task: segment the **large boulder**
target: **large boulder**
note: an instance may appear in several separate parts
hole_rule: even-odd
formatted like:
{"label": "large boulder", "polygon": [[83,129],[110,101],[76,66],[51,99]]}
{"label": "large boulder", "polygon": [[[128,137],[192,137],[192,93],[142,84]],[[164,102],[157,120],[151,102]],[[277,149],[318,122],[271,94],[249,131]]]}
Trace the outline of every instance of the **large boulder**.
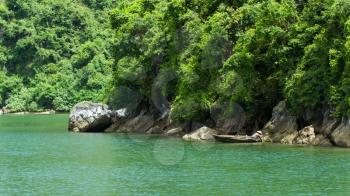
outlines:
{"label": "large boulder", "polygon": [[213,135],[219,133],[216,130],[212,129],[209,128],[204,126],[189,134],[184,135],[183,138],[184,140],[189,141],[193,141],[210,140],[214,140],[214,139]]}
{"label": "large boulder", "polygon": [[112,121],[112,116],[113,114],[111,110],[109,110],[108,106],[104,104],[99,103],[87,102],[81,102],[74,106],[69,116],[69,127],[68,127],[70,131],[79,132],[102,132],[111,125]]}
{"label": "large boulder", "polygon": [[294,139],[293,143],[298,144],[313,144],[314,141],[316,137],[315,135],[315,131],[313,126],[312,125],[310,126],[305,127],[298,132],[298,136]]}
{"label": "large boulder", "polygon": [[246,134],[242,132],[241,133],[241,129],[245,123],[245,114],[244,110],[241,106],[236,103],[233,103],[229,102],[227,103],[217,103],[212,106],[210,110],[210,114],[215,123],[215,129],[219,131],[222,134]]}
{"label": "large boulder", "polygon": [[[304,127],[304,128],[298,131],[294,131],[284,136],[285,137],[281,139],[281,143],[286,144],[306,144],[308,145],[315,144],[316,135],[315,134],[314,128],[311,124],[311,126]],[[321,139],[320,137],[319,139]]]}
{"label": "large boulder", "polygon": [[350,119],[344,118],[343,118],[341,122],[337,128],[334,131],[331,135],[331,139],[335,145],[343,147],[350,147]]}
{"label": "large boulder", "polygon": [[283,101],[278,104],[278,105],[274,107],[272,115],[272,117],[269,122],[265,125],[262,131],[264,135],[263,137],[263,141],[267,141],[279,143],[281,142],[284,143],[291,143],[294,139],[293,137],[297,135],[298,134],[297,129],[298,129],[296,117],[291,114],[288,110],[285,102]]}

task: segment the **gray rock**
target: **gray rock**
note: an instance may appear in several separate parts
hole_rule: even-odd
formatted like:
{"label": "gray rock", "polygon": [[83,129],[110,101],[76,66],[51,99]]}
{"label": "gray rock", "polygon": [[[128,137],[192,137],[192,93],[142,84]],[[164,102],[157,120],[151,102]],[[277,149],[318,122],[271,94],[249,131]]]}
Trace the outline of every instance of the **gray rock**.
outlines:
{"label": "gray rock", "polygon": [[106,132],[118,132],[118,131],[122,125],[123,125],[129,120],[128,113],[126,108],[121,109],[112,111],[113,113],[111,120],[112,120],[112,125],[106,129]]}
{"label": "gray rock", "polygon": [[297,136],[294,140],[293,143],[296,144],[313,144],[313,143],[315,139],[315,132],[313,126],[311,125],[312,126],[308,126],[299,131]]}
{"label": "gray rock", "polygon": [[180,136],[184,135],[183,130],[183,128],[182,127],[178,127],[176,128],[170,129],[166,131],[164,135],[169,136]]}
{"label": "gray rock", "polygon": [[293,131],[286,135],[281,139],[281,143],[284,144],[314,144],[315,136],[315,134],[313,126],[308,126],[298,131]]}
{"label": "gray rock", "polygon": [[284,134],[284,136],[281,140],[280,143],[285,144],[293,144],[298,135],[298,132],[294,131],[296,132],[291,132],[287,134]]}
{"label": "gray rock", "polygon": [[74,106],[69,116],[69,129],[70,131],[79,132],[102,132],[111,125],[111,121],[112,113],[109,109],[107,105],[99,103],[87,102],[81,102]]}
{"label": "gray rock", "polygon": [[328,138],[327,138],[323,135],[316,135],[314,141],[313,140],[312,145],[323,146],[332,146],[332,144]]}
{"label": "gray rock", "polygon": [[263,141],[268,141],[280,143],[291,143],[295,139],[292,137],[297,135],[297,127],[296,117],[291,114],[288,110],[284,101],[283,101],[278,104],[278,105],[274,107],[272,115],[272,117],[269,122],[265,125],[262,131],[264,135],[263,137]]}
{"label": "gray rock", "polygon": [[127,108],[123,108],[123,109],[116,110],[115,112],[116,116],[121,117],[119,118],[123,118],[127,116]]}
{"label": "gray rock", "polygon": [[335,145],[343,147],[350,147],[350,119],[348,119],[344,117],[339,125],[334,131],[331,135],[331,139],[334,143]]}
{"label": "gray rock", "polygon": [[219,133],[216,130],[212,129],[209,128],[204,126],[189,134],[184,135],[183,138],[184,140],[189,141],[193,141],[210,140],[214,140],[214,139],[213,135]]}
{"label": "gray rock", "polygon": [[263,136],[261,138],[262,142],[267,143],[272,143],[273,142],[272,139],[271,139],[269,134],[267,133],[263,133]]}
{"label": "gray rock", "polygon": [[[160,84],[155,83],[152,87],[152,96],[151,94],[152,101],[154,108],[159,115],[159,118],[156,120],[161,120],[167,118],[170,112],[170,103],[167,99],[166,96],[163,95],[162,90],[162,85],[161,87],[159,86]],[[168,77],[167,79],[169,79]]]}
{"label": "gray rock", "polygon": [[330,146],[332,145],[329,139],[327,139],[324,135],[320,134],[317,135],[316,136],[314,127],[311,125],[312,126],[308,126],[302,129],[297,132],[293,132],[285,136],[281,141],[282,144],[298,144],[311,145],[326,146]]}
{"label": "gray rock", "polygon": [[241,129],[245,123],[245,113],[242,107],[235,103],[216,103],[210,110],[211,118],[214,120],[215,124],[215,129],[219,131],[222,134],[241,134]]}
{"label": "gray rock", "polygon": [[163,132],[161,128],[157,125],[151,128],[146,132],[149,134],[161,134]]}
{"label": "gray rock", "polygon": [[340,122],[339,123],[339,119],[332,118],[330,115],[330,111],[328,110],[324,113],[322,125],[320,129],[315,131],[317,132],[315,133],[323,134],[325,136],[330,136],[335,129],[336,129]]}
{"label": "gray rock", "polygon": [[118,130],[117,130],[118,132],[133,133],[146,133],[154,124],[154,120],[153,116],[149,114],[144,114],[146,113],[142,112],[137,117],[127,120],[123,125],[119,126]]}

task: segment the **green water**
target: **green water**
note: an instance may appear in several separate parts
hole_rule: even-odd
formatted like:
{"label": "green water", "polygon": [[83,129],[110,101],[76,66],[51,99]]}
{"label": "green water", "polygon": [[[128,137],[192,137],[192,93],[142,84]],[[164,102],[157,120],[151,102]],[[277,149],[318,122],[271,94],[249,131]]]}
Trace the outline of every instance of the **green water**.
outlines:
{"label": "green water", "polygon": [[179,139],[120,134],[78,134],[66,132],[67,115],[29,115],[25,116],[0,116],[0,195],[175,195],[311,195],[350,195],[350,149],[284,146],[278,145],[244,145],[183,142]]}

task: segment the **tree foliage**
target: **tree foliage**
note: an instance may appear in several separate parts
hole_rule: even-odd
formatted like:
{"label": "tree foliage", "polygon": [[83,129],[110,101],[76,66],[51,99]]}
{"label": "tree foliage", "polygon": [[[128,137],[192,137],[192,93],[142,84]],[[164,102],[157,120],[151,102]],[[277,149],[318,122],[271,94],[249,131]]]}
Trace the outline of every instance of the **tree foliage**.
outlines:
{"label": "tree foliage", "polygon": [[[246,0],[236,1],[214,0],[209,1],[165,0],[135,0],[122,2],[110,13],[111,23],[115,31],[116,42],[113,46],[116,63],[113,67],[115,92],[121,86],[134,92],[142,97],[141,102],[154,106],[154,88],[158,88],[161,93],[170,103],[172,118],[179,120],[205,120],[209,113],[211,107],[217,103],[234,102],[243,106],[249,119],[260,123],[266,121],[270,116],[272,107],[282,100],[286,100],[295,114],[301,115],[308,110],[315,110],[326,107],[331,108],[333,115],[338,117],[350,115],[350,33],[350,3],[346,0],[309,0],[305,1],[283,0]],[[163,81],[162,75],[169,71],[173,73],[173,78]],[[118,97],[112,97],[111,102],[118,101]]]}
{"label": "tree foliage", "polygon": [[112,43],[112,34],[108,18],[108,10],[115,4],[113,0],[107,1],[96,0],[92,1],[78,1],[64,0],[60,1],[50,0],[41,1],[37,0],[1,0],[0,5],[0,52],[1,106],[13,111],[39,111],[49,109],[60,111],[67,111],[76,103],[84,100],[103,101],[109,88],[112,76],[111,69],[113,59],[109,51]]}

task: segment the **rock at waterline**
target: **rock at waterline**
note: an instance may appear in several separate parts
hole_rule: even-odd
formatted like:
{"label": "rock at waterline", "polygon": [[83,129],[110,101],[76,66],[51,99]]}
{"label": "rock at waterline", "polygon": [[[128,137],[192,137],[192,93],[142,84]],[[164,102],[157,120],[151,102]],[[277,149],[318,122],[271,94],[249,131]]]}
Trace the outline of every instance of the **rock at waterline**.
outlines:
{"label": "rock at waterline", "polygon": [[182,136],[183,134],[183,128],[181,127],[177,127],[166,131],[164,134],[164,135],[169,136]]}
{"label": "rock at waterline", "polygon": [[305,127],[297,132],[294,132],[284,137],[281,141],[281,143],[286,144],[296,144],[313,145],[326,146],[330,146],[332,145],[329,140],[325,136],[320,134],[317,135],[316,136],[314,127],[311,125],[306,127]]}
{"label": "rock at waterline", "polygon": [[153,116],[144,112],[141,112],[139,115],[133,118],[127,120],[124,124],[119,126],[116,130],[117,132],[130,133],[146,133],[154,124],[154,120]]}
{"label": "rock at waterline", "polygon": [[[281,141],[282,144],[312,144],[316,145],[315,142],[316,137],[314,128],[311,124],[311,126],[304,127],[304,128],[298,131],[293,132],[285,136]],[[321,139],[320,137],[319,139]]]}
{"label": "rock at waterline", "polygon": [[151,128],[146,132],[149,134],[161,134],[162,133],[162,129],[157,125]]}
{"label": "rock at waterline", "polygon": [[331,117],[331,115],[330,110],[327,110],[324,112],[322,125],[320,129],[319,130],[315,130],[316,134],[321,134],[325,136],[330,136],[337,127],[339,125],[340,121],[341,120]]}
{"label": "rock at waterline", "polygon": [[314,127],[312,126],[307,126],[298,132],[298,135],[293,142],[293,143],[298,144],[313,144],[316,137],[315,134]]}
{"label": "rock at waterline", "polygon": [[280,143],[285,144],[295,144],[294,142],[295,140],[298,136],[298,132],[296,131],[292,132],[289,132],[291,133],[285,135],[281,140]]}
{"label": "rock at waterline", "polygon": [[291,114],[288,110],[286,103],[283,101],[273,108],[272,118],[270,120],[264,127],[262,131],[264,134],[263,141],[271,141],[271,142],[291,144],[296,136],[298,135],[297,128],[298,128],[296,120],[296,117]]}
{"label": "rock at waterline", "polygon": [[110,110],[109,109],[107,105],[99,103],[87,102],[81,102],[74,106],[69,116],[69,131],[80,132],[102,132],[112,124],[112,111]]}
{"label": "rock at waterline", "polygon": [[[297,127],[296,117],[291,114],[288,110],[286,103],[282,101],[278,105],[274,107],[271,120],[267,123],[263,129],[264,136],[262,137],[263,142],[273,142],[285,144],[301,144],[324,145],[329,145],[329,143],[325,137],[322,134],[316,135],[316,132],[313,126],[308,126],[298,131],[298,125]],[[333,120],[325,120],[324,124],[330,127],[334,124]]]}
{"label": "rock at waterline", "polygon": [[193,141],[210,140],[214,140],[213,134],[218,134],[218,132],[216,130],[212,129],[209,128],[204,126],[189,134],[184,135],[183,138],[184,140],[189,141]]}
{"label": "rock at waterline", "polygon": [[334,143],[335,145],[343,147],[350,147],[350,119],[344,118],[343,118],[341,123],[340,124],[334,131],[331,135],[331,139]]}
{"label": "rock at waterline", "polygon": [[323,135],[316,135],[314,140],[312,144],[314,145],[321,146],[332,146],[332,144],[328,138],[327,138]]}

